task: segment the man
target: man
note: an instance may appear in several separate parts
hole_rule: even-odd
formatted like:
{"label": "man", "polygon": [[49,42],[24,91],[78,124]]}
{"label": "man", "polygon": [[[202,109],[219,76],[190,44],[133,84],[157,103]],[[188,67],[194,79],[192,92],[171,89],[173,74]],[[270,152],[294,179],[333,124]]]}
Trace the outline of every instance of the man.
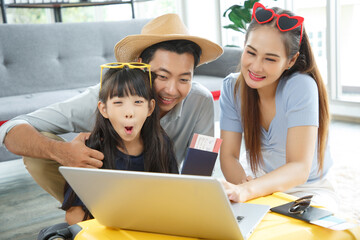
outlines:
{"label": "man", "polygon": [[[191,83],[195,67],[201,64],[212,61],[219,57],[223,51],[221,47],[208,40],[190,35],[177,14],[167,14],[154,19],[144,26],[141,34],[128,36],[117,43],[115,47],[115,55],[118,62],[126,62],[139,61],[151,64],[151,70],[157,75],[154,85],[160,110],[162,126],[174,143],[175,152],[179,164],[183,161],[188,146],[194,133],[209,135],[214,135],[214,113],[212,96],[209,91],[198,83]],[[65,181],[58,171],[60,165],[79,167],[100,168],[102,165],[103,153],[86,147],[84,143],[90,133],[80,133],[72,142],[64,142],[54,134],[70,132],[87,132],[91,130],[98,99],[99,85],[89,88],[83,93],[69,100],[40,109],[32,113],[15,118],[3,125],[0,129],[1,143],[4,143],[8,150],[24,157],[25,166],[38,184],[61,202],[63,201],[63,188]],[[46,132],[42,134],[38,132]]]}

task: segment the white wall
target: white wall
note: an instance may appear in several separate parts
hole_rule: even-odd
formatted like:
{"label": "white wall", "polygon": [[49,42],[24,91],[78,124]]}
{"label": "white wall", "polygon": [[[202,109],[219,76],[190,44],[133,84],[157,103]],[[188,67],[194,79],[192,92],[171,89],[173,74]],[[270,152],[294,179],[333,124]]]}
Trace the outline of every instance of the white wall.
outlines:
{"label": "white wall", "polygon": [[206,38],[217,43],[221,45],[221,28],[220,21],[219,0],[182,0],[181,3],[181,13],[182,17],[190,32],[190,34]]}

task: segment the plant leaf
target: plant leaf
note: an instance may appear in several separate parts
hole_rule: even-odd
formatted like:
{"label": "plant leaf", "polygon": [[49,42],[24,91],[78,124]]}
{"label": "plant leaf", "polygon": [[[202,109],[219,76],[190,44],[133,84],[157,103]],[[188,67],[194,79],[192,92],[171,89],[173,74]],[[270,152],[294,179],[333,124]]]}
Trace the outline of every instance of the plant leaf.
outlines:
{"label": "plant leaf", "polygon": [[[252,9],[255,3],[260,1],[258,0],[245,0],[243,6],[239,5],[233,5],[226,10],[223,15],[225,18],[227,13],[228,14],[227,16],[232,23],[233,21],[233,24],[228,25],[223,28],[225,28],[232,29],[236,31],[242,32],[246,31],[247,25],[251,21],[252,15]],[[273,0],[276,1],[278,0]]]}
{"label": "plant leaf", "polygon": [[246,0],[244,3],[245,8],[251,10],[252,10],[253,7],[256,2],[259,2],[259,0]]}
{"label": "plant leaf", "polygon": [[249,11],[251,10],[246,10],[248,11],[243,11],[243,18],[246,23],[250,23],[252,15],[253,14]]}
{"label": "plant leaf", "polygon": [[225,47],[235,47],[239,48],[239,46],[237,45],[225,45]]}
{"label": "plant leaf", "polygon": [[227,29],[231,29],[242,33],[244,33],[246,32],[233,24],[230,24],[223,27],[223,28]]}
{"label": "plant leaf", "polygon": [[231,21],[237,26],[241,28],[244,28],[242,9],[237,9],[235,10],[234,8],[234,10],[230,12],[228,16]]}
{"label": "plant leaf", "polygon": [[230,10],[233,11],[233,9],[241,8],[241,6],[239,5],[233,5],[227,9],[223,14],[223,17],[225,17],[227,12]]}

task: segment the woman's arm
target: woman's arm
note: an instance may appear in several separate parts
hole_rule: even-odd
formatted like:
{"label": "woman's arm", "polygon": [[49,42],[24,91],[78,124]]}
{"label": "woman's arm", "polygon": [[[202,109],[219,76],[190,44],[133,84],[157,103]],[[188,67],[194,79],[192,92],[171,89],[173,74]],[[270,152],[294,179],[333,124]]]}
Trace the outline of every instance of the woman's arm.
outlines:
{"label": "woman's arm", "polygon": [[221,169],[227,181],[228,181],[234,184],[238,184],[246,181],[246,174],[244,170],[239,161],[239,157],[242,138],[242,133],[229,131],[221,130],[221,138],[223,141],[220,150],[220,159]]}
{"label": "woman's arm", "polygon": [[286,148],[286,163],[277,169],[251,181],[236,185],[228,183],[223,183],[225,189],[231,201],[242,202],[255,198],[271,194],[278,191],[283,191],[304,183],[307,181],[311,168],[312,162],[315,152],[315,147],[317,143],[317,127],[313,126],[301,126],[288,129]]}

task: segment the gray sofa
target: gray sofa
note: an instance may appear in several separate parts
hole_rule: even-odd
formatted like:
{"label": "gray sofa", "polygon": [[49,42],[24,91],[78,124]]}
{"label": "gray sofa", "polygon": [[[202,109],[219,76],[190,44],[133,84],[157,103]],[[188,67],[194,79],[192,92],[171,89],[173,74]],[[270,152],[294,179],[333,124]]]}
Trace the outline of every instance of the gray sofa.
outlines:
{"label": "gray sofa", "polygon": [[[65,100],[81,92],[87,87],[99,83],[100,64],[115,61],[113,50],[114,44],[127,35],[140,33],[141,29],[149,20],[138,19],[118,22],[72,23],[37,24],[0,24],[0,122],[8,120],[16,116],[27,113],[56,102]],[[224,55],[214,62],[201,66],[196,70],[194,80],[202,83],[211,90],[220,90],[222,79],[229,73],[234,71],[240,56],[240,50],[235,48],[226,48]],[[20,158],[0,147],[0,162]],[[218,104],[216,108],[218,117]]]}

